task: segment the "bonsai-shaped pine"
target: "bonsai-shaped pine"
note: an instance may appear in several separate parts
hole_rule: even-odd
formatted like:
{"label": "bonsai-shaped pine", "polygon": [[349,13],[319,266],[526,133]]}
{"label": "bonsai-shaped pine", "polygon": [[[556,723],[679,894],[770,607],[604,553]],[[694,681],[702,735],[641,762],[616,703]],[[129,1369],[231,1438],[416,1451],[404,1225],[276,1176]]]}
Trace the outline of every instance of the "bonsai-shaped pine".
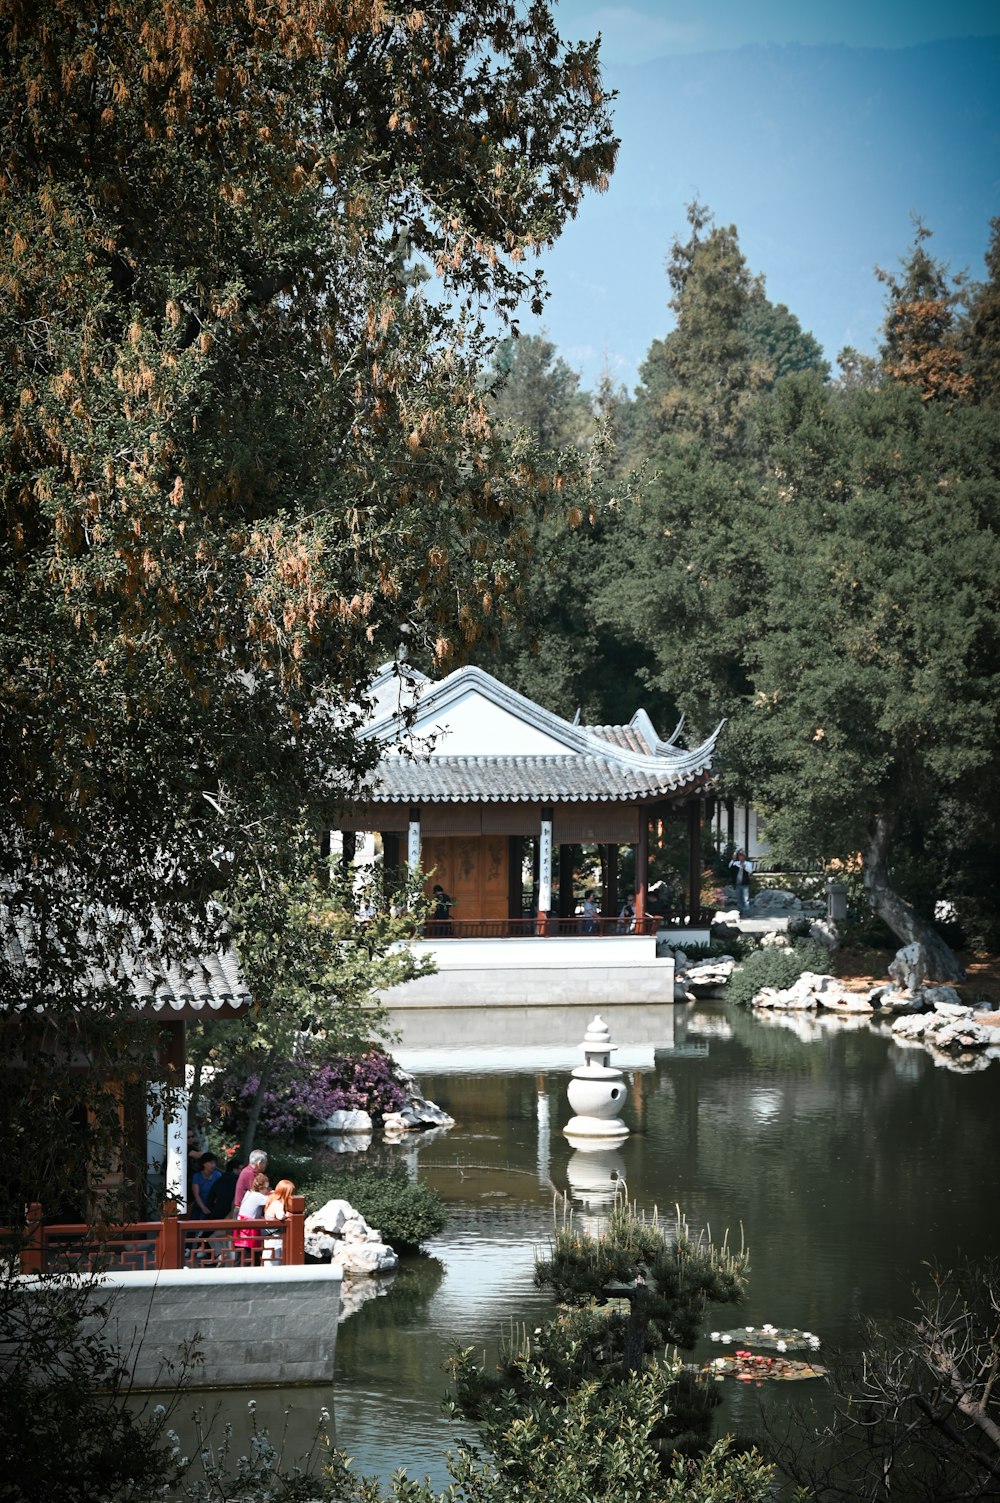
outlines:
{"label": "bonsai-shaped pine", "polygon": [[[488,1428],[491,1416],[519,1401],[527,1413],[536,1410],[543,1389],[546,1403],[564,1408],[579,1389],[596,1387],[612,1409],[626,1390],[654,1370],[664,1382],[662,1417],[650,1439],[665,1466],[679,1453],[691,1457],[707,1450],[710,1413],[718,1401],[717,1390],[683,1368],[678,1355],[695,1345],[708,1305],[737,1304],[745,1293],[748,1253],[713,1244],[707,1235],[693,1237],[679,1208],[671,1224],[642,1215],[623,1189],[619,1192],[607,1222],[597,1235],[578,1229],[565,1202],[549,1256],[536,1264],[536,1283],[550,1287],[563,1308],[529,1340],[509,1343],[492,1374],[474,1362],[470,1353],[462,1353],[454,1363],[458,1405],[465,1416]],[[538,1367],[545,1369],[545,1385],[534,1381]]]}

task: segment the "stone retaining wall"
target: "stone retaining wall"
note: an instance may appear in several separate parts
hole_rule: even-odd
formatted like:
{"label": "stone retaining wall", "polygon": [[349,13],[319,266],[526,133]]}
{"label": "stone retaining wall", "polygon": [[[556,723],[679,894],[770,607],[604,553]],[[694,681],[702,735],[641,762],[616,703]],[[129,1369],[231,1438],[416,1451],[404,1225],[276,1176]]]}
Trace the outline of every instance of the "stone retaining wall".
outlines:
{"label": "stone retaining wall", "polygon": [[101,1322],[111,1341],[118,1346],[138,1388],[167,1388],[177,1384],[181,1355],[187,1346],[195,1347],[201,1359],[183,1373],[184,1388],[331,1382],[333,1378],[342,1271],[337,1264],[279,1268],[215,1269],[109,1274],[101,1279],[102,1292],[111,1294],[109,1317]]}

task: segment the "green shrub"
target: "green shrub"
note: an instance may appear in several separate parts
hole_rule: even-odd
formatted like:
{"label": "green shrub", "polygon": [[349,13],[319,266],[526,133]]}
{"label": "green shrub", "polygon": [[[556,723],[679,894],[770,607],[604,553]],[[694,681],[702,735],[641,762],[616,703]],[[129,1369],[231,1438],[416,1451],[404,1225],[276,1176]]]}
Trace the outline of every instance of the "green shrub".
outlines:
{"label": "green shrub", "polygon": [[736,968],[728,984],[726,995],[729,1000],[746,1005],[763,987],[788,988],[805,970],[828,975],[831,971],[830,954],[824,947],[813,941],[806,941],[789,949],[763,948],[750,955],[743,964]]}
{"label": "green shrub", "polygon": [[345,1199],[366,1219],[395,1250],[416,1249],[430,1237],[441,1231],[446,1221],[446,1211],[438,1193],[426,1185],[408,1180],[404,1165],[396,1163],[386,1167],[362,1165],[354,1168],[323,1169],[303,1185],[307,1212],[315,1211],[330,1199]]}

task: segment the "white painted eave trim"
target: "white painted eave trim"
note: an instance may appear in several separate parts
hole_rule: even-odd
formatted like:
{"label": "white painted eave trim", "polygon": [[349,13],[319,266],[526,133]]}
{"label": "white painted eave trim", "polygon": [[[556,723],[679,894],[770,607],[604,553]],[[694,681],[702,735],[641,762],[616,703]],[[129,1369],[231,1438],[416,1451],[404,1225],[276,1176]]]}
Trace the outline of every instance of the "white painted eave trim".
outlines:
{"label": "white painted eave trim", "polygon": [[[653,756],[622,748],[583,727],[576,726],[511,689],[483,670],[472,666],[456,670],[420,698],[418,711],[421,721],[443,714],[471,690],[541,733],[561,742],[566,748],[566,755],[588,755],[616,761],[621,765],[649,772],[663,771],[665,762],[671,773],[682,774],[706,767],[725,721],[721,721],[713,732],[700,746],[681,753],[672,745],[659,740],[645,711],[641,712],[660,751]],[[410,734],[399,713],[392,713],[373,722],[361,732],[363,739],[376,739],[390,746],[407,740]]]}

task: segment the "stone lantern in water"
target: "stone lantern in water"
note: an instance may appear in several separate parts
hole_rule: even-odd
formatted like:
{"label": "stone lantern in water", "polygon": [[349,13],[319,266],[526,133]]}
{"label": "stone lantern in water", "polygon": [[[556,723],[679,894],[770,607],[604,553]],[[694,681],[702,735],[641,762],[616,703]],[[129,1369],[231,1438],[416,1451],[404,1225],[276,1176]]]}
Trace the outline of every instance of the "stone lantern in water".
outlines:
{"label": "stone lantern in water", "polygon": [[628,1093],[622,1071],[609,1063],[612,1050],[609,1028],[599,1016],[595,1016],[588,1028],[582,1045],[585,1055],[585,1063],[573,1070],[567,1094],[575,1114],[565,1126],[564,1134],[572,1139],[620,1139],[628,1135],[629,1129],[619,1117]]}

